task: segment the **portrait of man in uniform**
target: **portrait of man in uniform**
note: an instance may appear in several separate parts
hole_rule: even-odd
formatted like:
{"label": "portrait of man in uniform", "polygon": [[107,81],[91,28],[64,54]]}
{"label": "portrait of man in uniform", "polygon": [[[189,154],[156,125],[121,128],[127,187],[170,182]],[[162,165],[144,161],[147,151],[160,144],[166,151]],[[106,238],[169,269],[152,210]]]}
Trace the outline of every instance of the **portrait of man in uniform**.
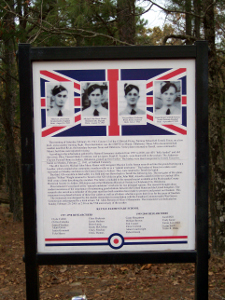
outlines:
{"label": "portrait of man in uniform", "polygon": [[120,115],[144,115],[145,113],[143,110],[138,107],[138,102],[140,97],[139,92],[140,90],[138,86],[133,84],[125,83],[124,86],[124,97],[126,100],[126,105],[125,109],[120,112]]}
{"label": "portrait of man in uniform", "polygon": [[68,88],[66,87],[62,84],[57,84],[59,85],[55,85],[50,91],[49,99],[49,107],[47,111],[48,118],[49,117],[70,117],[73,113],[73,111],[69,110],[66,108],[66,104],[68,100],[69,95],[68,92]]}
{"label": "portrait of man in uniform", "polygon": [[169,81],[163,81],[161,82],[157,82],[158,86],[158,95],[156,92],[155,103],[155,114],[158,115],[164,115],[168,116],[173,115],[180,115],[181,113],[180,100],[180,94],[179,96],[180,88],[180,83],[179,81],[175,82]]}
{"label": "portrait of man in uniform", "polygon": [[103,91],[105,91],[105,86],[103,87],[104,86],[100,83],[94,83],[92,84],[88,84],[87,87],[84,92],[85,92],[86,100],[89,100],[89,107],[85,108],[83,106],[82,115],[82,116],[87,117],[102,117],[100,116],[107,117],[108,115],[108,109],[106,108],[102,105],[103,101]]}

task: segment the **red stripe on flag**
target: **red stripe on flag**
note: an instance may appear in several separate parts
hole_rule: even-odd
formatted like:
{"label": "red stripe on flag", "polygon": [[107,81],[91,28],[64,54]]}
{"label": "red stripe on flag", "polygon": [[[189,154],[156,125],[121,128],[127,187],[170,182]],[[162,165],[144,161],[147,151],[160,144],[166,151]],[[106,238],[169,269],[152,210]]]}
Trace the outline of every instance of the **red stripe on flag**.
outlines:
{"label": "red stripe on flag", "polygon": [[188,134],[187,133],[187,130],[182,129],[173,125],[162,125],[167,128],[175,131],[184,135]]}
{"label": "red stripe on flag", "polygon": [[43,70],[39,72],[41,73],[39,74],[41,74],[48,77],[58,81],[61,82],[67,82],[71,81],[59,75],[54,74],[48,71]]}
{"label": "red stripe on flag", "polygon": [[74,88],[80,90],[80,84],[76,83],[75,81],[74,83]]}
{"label": "red stripe on flag", "polygon": [[81,105],[81,101],[80,98],[74,98],[74,106],[80,106]]}
{"label": "red stripe on flag", "polygon": [[151,120],[152,122],[153,120],[153,116],[147,114],[147,119]]}
{"label": "red stripe on flag", "polygon": [[153,97],[147,97],[147,105],[153,105]]}
{"label": "red stripe on flag", "polygon": [[42,132],[42,137],[45,137],[61,129],[65,128],[65,126],[61,126],[57,127],[52,127]]}
{"label": "red stripe on flag", "polygon": [[107,72],[109,84],[109,102],[110,120],[110,124],[108,128],[109,137],[110,136],[119,136],[120,132],[120,129],[118,123],[118,103],[117,99],[118,95],[118,91],[117,82],[119,78],[119,70],[115,69],[109,69]]}
{"label": "red stripe on flag", "polygon": [[186,96],[182,96],[182,104],[185,105],[187,104],[187,97]]}
{"label": "red stripe on flag", "polygon": [[166,80],[178,75],[182,73],[186,72],[186,68],[182,68],[178,69],[174,71],[159,78],[156,80]]}
{"label": "red stripe on flag", "polygon": [[77,115],[76,117],[75,115],[75,122],[77,122],[81,120],[81,115]]}
{"label": "red stripe on flag", "polygon": [[146,84],[146,88],[149,88],[153,86],[153,81],[150,82]]}
{"label": "red stripe on flag", "polygon": [[187,236],[152,236],[148,237],[123,237],[127,240],[144,239],[151,239],[149,240],[154,239],[186,239],[189,237]]}
{"label": "red stripe on flag", "polygon": [[[101,238],[45,238],[45,241],[53,242],[54,241],[91,241],[104,240],[108,240],[108,238],[103,237]],[[146,239],[150,240],[155,239],[186,239],[189,237],[187,236],[151,236],[149,237],[124,237],[124,239],[129,240],[135,240]]]}
{"label": "red stripe on flag", "polygon": [[45,98],[41,98],[41,107],[45,107],[46,105]]}
{"label": "red stripe on flag", "polygon": [[45,241],[91,241],[104,240],[108,240],[108,238],[104,238],[105,237],[101,238],[46,238]]}

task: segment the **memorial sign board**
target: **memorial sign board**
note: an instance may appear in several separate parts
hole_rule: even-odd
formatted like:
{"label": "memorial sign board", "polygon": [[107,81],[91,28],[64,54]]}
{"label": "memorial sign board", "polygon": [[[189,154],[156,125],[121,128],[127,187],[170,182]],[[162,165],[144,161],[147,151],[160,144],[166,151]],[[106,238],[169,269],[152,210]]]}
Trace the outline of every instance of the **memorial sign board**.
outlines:
{"label": "memorial sign board", "polygon": [[[195,80],[195,59],[171,60],[149,60],[101,61],[33,62],[33,73],[34,113],[36,161],[38,252],[42,253],[55,252],[85,252],[181,250],[195,250]],[[100,112],[98,116],[93,115],[96,106]],[[62,116],[58,116],[59,108],[62,108]],[[135,114],[129,113],[134,108]],[[171,114],[166,114],[169,108]],[[54,96],[55,91],[59,93]]]}
{"label": "memorial sign board", "polygon": [[207,201],[208,131],[207,86],[208,82],[207,53],[208,49],[207,42],[202,41],[193,46],[149,47],[117,47],[33,48],[25,44],[19,46],[19,58],[22,158],[25,250],[27,300],[39,300],[38,265],[45,264],[95,264],[191,262],[196,264],[196,288],[195,299],[208,299],[208,208]]}

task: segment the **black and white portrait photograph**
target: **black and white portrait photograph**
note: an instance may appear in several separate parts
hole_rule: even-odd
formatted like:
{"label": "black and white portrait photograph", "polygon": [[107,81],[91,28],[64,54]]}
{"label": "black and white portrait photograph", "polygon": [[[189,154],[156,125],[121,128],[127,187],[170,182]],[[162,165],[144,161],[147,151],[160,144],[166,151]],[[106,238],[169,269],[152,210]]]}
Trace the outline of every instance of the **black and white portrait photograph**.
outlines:
{"label": "black and white portrait photograph", "polygon": [[119,121],[120,125],[127,124],[145,124],[146,120],[146,82],[141,80],[139,81],[119,81],[118,91],[119,95],[118,99]]}
{"label": "black and white portrait photograph", "polygon": [[181,82],[179,81],[154,81],[154,95],[155,115],[169,116],[178,115],[182,114],[181,113]]}
{"label": "black and white portrait photograph", "polygon": [[81,87],[82,91],[82,116],[87,117],[100,117],[104,116],[104,117],[108,116],[108,86],[107,82],[89,82],[85,83],[82,83]]}
{"label": "black and white portrait photograph", "polygon": [[140,99],[141,95],[140,94],[140,86],[139,88],[140,83],[136,83],[134,84],[127,82],[129,83],[124,83],[123,87],[124,89],[124,97],[125,101],[123,101],[125,104],[126,105],[122,111],[120,111],[120,115],[144,115],[145,113],[144,109],[145,107],[143,100],[145,101],[145,99]]}
{"label": "black and white portrait photograph", "polygon": [[82,119],[82,126],[89,126],[94,125],[99,126],[108,125],[109,119],[109,110],[108,112],[109,104],[109,100],[108,82],[104,81],[105,82],[81,82],[81,97],[82,113],[81,111]]}
{"label": "black and white portrait photograph", "polygon": [[47,102],[47,116],[50,117],[69,117],[73,116],[73,105],[74,101],[73,92],[73,86],[72,82],[60,82],[56,84],[52,83],[53,82],[48,82],[47,84],[46,82]]}

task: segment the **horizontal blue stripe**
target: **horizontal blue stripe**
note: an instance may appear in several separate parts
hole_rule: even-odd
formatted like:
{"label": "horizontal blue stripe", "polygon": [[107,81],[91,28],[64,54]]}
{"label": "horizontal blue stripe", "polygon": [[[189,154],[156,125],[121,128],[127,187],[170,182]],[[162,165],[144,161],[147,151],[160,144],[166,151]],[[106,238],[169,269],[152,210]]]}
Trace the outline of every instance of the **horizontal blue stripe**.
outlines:
{"label": "horizontal blue stripe", "polygon": [[48,247],[49,246],[108,246],[108,243],[56,243],[52,244],[46,244],[44,245]]}
{"label": "horizontal blue stripe", "polygon": [[56,70],[58,73],[72,78],[78,81],[105,81],[105,69],[96,69],[94,70]]}
{"label": "horizontal blue stripe", "polygon": [[174,134],[170,132],[165,129],[165,130],[151,124],[147,123],[146,125],[137,125],[139,126],[133,125],[123,125],[122,128],[122,135],[126,136],[127,135],[174,135]]}
{"label": "horizontal blue stripe", "polygon": [[148,69],[121,69],[121,80],[149,80],[154,77],[159,75],[172,69],[167,68],[163,69],[158,68],[156,69],[155,69],[150,68]]}
{"label": "horizontal blue stripe", "polygon": [[106,126],[81,126],[81,124],[78,125],[73,127],[66,130],[55,135],[54,136],[54,137],[73,136],[106,136]]}
{"label": "horizontal blue stripe", "polygon": [[[45,244],[46,247],[50,247],[57,246],[55,247],[62,246],[107,246],[110,244],[106,243],[56,243],[52,244]],[[187,244],[187,241],[167,241],[163,242],[124,242],[123,246],[124,245],[148,245],[165,244]]]}

